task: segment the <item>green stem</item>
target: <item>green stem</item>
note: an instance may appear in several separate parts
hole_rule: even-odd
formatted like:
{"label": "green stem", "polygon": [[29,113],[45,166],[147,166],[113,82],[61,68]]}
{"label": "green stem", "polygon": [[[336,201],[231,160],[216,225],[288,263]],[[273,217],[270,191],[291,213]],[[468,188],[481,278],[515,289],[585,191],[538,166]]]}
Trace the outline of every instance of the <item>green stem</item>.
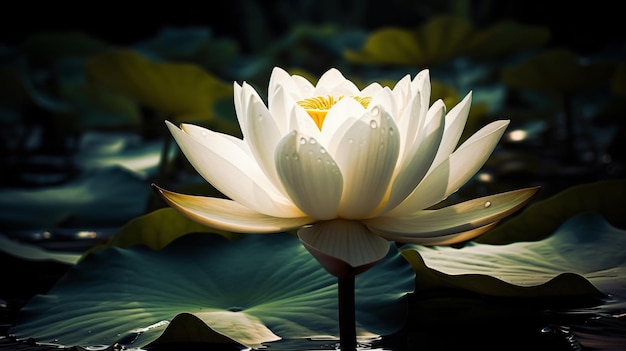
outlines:
{"label": "green stem", "polygon": [[355,351],[357,346],[356,335],[355,302],[355,274],[349,274],[346,276],[338,277],[338,297],[339,321],[340,347],[341,351]]}

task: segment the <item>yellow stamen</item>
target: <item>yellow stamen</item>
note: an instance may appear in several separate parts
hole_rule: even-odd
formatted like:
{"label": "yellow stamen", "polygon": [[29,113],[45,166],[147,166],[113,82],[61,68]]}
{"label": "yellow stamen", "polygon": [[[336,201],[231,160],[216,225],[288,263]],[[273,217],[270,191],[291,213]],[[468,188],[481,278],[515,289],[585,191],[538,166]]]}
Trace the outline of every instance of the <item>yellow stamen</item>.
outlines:
{"label": "yellow stamen", "polygon": [[[324,120],[328,112],[333,105],[343,98],[343,96],[341,96],[336,99],[332,96],[329,95],[325,97],[322,96],[309,98],[296,102],[304,109],[314,121],[320,130],[321,130]],[[360,103],[366,109],[371,100],[371,97],[353,97],[356,101]]]}

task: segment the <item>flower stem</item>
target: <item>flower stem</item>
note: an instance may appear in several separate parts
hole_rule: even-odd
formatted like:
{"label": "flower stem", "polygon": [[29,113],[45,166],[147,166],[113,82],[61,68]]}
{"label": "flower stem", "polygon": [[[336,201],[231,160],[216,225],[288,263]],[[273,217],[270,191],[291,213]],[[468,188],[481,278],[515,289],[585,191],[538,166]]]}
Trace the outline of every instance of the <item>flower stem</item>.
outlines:
{"label": "flower stem", "polygon": [[338,278],[338,297],[339,321],[340,347],[341,351],[355,351],[357,346],[356,337],[355,301],[355,274],[351,273]]}

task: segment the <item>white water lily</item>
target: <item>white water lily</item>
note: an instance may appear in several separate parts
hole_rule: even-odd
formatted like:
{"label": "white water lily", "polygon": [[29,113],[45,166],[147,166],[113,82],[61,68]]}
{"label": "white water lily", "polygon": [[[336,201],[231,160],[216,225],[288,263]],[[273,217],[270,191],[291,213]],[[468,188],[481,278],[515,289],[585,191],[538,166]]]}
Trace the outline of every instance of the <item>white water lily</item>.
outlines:
{"label": "white water lily", "polygon": [[327,70],[315,85],[304,78],[275,67],[269,82],[267,106],[251,85],[234,83],[234,106],[243,135],[242,139],[189,124],[178,127],[167,121],[167,126],[184,154],[199,173],[228,198],[185,195],[153,186],[168,204],[190,218],[209,226],[229,231],[248,233],[270,233],[298,228],[298,236],[305,246],[330,273],[338,276],[364,271],[386,255],[390,241],[428,245],[447,245],[471,239],[493,227],[498,221],[526,204],[538,188],[527,188],[489,196],[437,209],[429,209],[451,195],[475,175],[493,151],[510,121],[500,120],[488,124],[457,147],[471,104],[471,91],[448,113],[442,99],[430,105],[430,79],[428,70],[421,71],[413,78],[408,74],[392,88],[374,83],[361,90],[336,69]]}

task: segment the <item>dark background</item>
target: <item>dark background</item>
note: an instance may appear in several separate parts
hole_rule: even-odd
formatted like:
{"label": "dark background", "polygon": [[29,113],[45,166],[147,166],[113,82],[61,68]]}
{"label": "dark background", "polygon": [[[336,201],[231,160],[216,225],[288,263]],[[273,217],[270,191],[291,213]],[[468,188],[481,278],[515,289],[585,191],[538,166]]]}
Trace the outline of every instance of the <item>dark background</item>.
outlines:
{"label": "dark background", "polygon": [[89,33],[112,44],[126,45],[152,36],[165,26],[205,26],[211,28],[216,35],[235,39],[240,42],[244,51],[255,45],[247,41],[246,30],[251,22],[264,23],[266,30],[276,36],[284,35],[295,21],[315,23],[333,22],[365,29],[373,29],[384,26],[415,27],[431,16],[443,13],[465,13],[477,27],[486,26],[498,20],[513,19],[525,24],[533,24],[549,27],[552,33],[550,45],[569,48],[581,54],[593,53],[615,43],[621,43],[626,37],[623,28],[623,14],[616,1],[600,0],[584,2],[533,0],[497,1],[462,1],[352,0],[346,1],[231,0],[221,1],[152,3],[141,5],[134,2],[77,2],[70,6],[57,3],[11,2],[0,7],[0,42],[13,47],[18,45],[28,35],[39,31],[60,30],[77,30]]}

